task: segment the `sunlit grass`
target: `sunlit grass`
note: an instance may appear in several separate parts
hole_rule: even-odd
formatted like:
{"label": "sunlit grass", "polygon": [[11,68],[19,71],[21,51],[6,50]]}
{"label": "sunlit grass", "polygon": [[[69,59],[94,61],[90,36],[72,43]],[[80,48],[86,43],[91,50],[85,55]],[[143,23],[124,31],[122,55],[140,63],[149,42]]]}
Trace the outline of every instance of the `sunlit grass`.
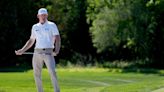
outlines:
{"label": "sunlit grass", "polygon": [[[60,68],[58,69],[57,70],[58,78],[61,90],[61,92],[150,92],[157,89],[164,87],[164,76],[160,75],[164,72],[162,70],[155,74],[148,73],[150,74],[138,73],[134,72],[126,73],[121,69],[113,69],[93,68]],[[36,90],[33,75],[33,71],[31,70],[26,72],[0,73],[0,92],[36,92]],[[53,92],[53,90],[48,72],[46,69],[43,69],[42,77],[43,79],[43,84],[45,92]]]}

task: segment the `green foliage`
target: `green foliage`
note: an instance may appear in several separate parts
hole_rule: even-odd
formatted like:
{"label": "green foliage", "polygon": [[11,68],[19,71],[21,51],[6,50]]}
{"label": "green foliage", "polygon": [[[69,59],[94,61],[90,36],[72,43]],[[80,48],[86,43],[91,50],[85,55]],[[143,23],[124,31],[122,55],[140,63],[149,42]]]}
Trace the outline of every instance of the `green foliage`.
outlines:
{"label": "green foliage", "polygon": [[163,64],[162,62],[164,59],[160,57],[163,56],[164,49],[160,46],[164,46],[163,42],[164,40],[162,21],[164,18],[162,18],[163,12],[162,14],[163,10],[164,1],[162,0],[109,0],[111,1],[103,0],[88,0],[87,16],[87,20],[90,25],[91,23],[90,31],[92,38],[93,45],[97,48],[97,52],[100,53],[106,52],[107,53],[117,53],[114,55],[119,55],[120,52],[122,56],[126,54],[130,51],[130,54],[133,54],[132,58],[134,59],[141,58],[139,59],[144,59],[148,58],[151,60],[157,61],[161,64]]}
{"label": "green foliage", "polygon": [[[65,1],[57,0],[38,0],[28,1],[23,0],[21,1],[17,0],[13,1],[5,0],[1,0],[0,3],[1,7],[0,8],[0,14],[2,17],[0,21],[0,30],[4,30],[0,32],[0,40],[2,45],[0,47],[1,53],[5,53],[1,56],[0,60],[1,64],[0,65],[5,67],[9,65],[14,66],[19,66],[23,65],[27,61],[29,62],[26,64],[31,64],[31,56],[25,56],[19,57],[15,56],[15,55],[14,51],[21,48],[29,38],[31,33],[31,29],[32,25],[38,22],[37,16],[37,12],[39,8],[44,7],[48,9],[49,15],[49,20],[54,21],[57,25],[59,29],[61,35],[62,41],[62,46],[61,51],[60,58],[68,60],[72,58],[74,54],[72,53],[79,53],[88,54],[92,53],[93,49],[91,42],[91,39],[89,35],[88,28],[89,27],[86,21],[85,13],[86,9],[86,5],[85,0],[69,0]],[[33,48],[29,50],[32,51]]]}
{"label": "green foliage", "polygon": [[[22,60],[29,60],[26,58],[22,57],[18,59],[15,58],[15,54],[14,51],[22,46],[29,37],[31,32],[31,27],[34,22],[35,22],[36,16],[36,12],[33,12],[36,11],[37,6],[34,7],[33,1],[21,0],[13,0],[15,1],[7,0],[1,0],[0,3],[0,17],[1,15],[0,24],[0,41],[1,43],[0,48],[1,52],[0,65],[1,67],[8,66],[17,65],[15,64],[19,62]],[[32,9],[33,11],[31,11]]]}
{"label": "green foliage", "polygon": [[2,54],[0,60],[0,66],[24,66],[31,63],[25,61],[31,61],[31,56],[15,57],[14,50],[22,47],[29,37],[31,32],[31,26],[39,21],[36,18],[38,8],[47,7],[49,14],[49,20],[54,21],[57,25],[61,34],[62,42],[61,54],[58,56],[63,59],[61,60],[66,66],[68,60],[72,64],[80,64],[85,65],[97,63],[103,63],[102,61],[124,60],[131,61],[139,60],[143,61],[149,61],[146,63],[152,63],[152,65],[158,68],[163,68],[164,62],[164,42],[164,26],[163,28],[164,20],[164,0],[68,0],[64,1],[58,0],[35,0],[31,1],[27,0],[16,0],[12,1],[8,0],[0,0],[0,14],[1,18],[0,23],[0,43],[1,41],[0,49]]}
{"label": "green foliage", "polygon": [[[86,54],[87,53],[91,53],[92,51],[92,46],[90,37],[88,31],[88,27],[89,27],[87,23],[86,22],[85,12],[86,10],[86,1],[84,0],[69,0],[60,2],[62,1],[60,0],[55,0],[51,2],[53,2],[53,5],[50,14],[52,20],[55,20],[59,28],[62,38],[62,45],[63,55],[66,52],[65,56],[70,55],[72,55],[67,53],[74,53],[74,52]],[[73,56],[68,56],[71,57]],[[85,51],[84,49],[85,47]]]}
{"label": "green foliage", "polygon": [[130,11],[129,11],[126,3],[121,0],[122,1],[117,4],[113,5],[113,7],[112,8],[108,7],[104,7],[96,16],[97,17],[93,20],[92,27],[90,29],[93,39],[94,46],[97,48],[98,48],[98,52],[109,51],[111,51],[113,47],[115,48],[121,44],[121,42],[125,42],[129,39],[131,41],[127,46],[131,45],[132,40],[131,35],[134,33],[132,32],[131,31],[131,20]]}

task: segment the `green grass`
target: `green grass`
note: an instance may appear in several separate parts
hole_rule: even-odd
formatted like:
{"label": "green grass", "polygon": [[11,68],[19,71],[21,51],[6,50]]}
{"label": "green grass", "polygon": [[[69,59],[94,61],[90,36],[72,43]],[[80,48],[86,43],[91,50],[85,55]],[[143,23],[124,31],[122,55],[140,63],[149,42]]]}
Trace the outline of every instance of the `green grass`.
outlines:
{"label": "green grass", "polygon": [[[121,69],[120,70],[114,69],[109,70],[107,69],[88,68],[82,69],[78,68],[75,68],[71,69],[59,69],[57,70],[58,78],[61,90],[61,92],[151,92],[158,89],[163,88],[164,88],[164,76],[161,75],[157,73],[153,74],[149,73],[146,74],[142,73],[130,72],[132,73],[123,73]],[[36,90],[33,77],[33,72],[31,69],[30,71],[24,72],[16,72],[0,73],[0,92],[36,92]],[[53,92],[53,89],[51,83],[50,78],[46,69],[44,69],[42,74],[43,76],[43,84],[45,92]],[[164,91],[160,90],[162,91],[157,91],[160,92],[164,92]],[[164,71],[159,71],[162,72]]]}

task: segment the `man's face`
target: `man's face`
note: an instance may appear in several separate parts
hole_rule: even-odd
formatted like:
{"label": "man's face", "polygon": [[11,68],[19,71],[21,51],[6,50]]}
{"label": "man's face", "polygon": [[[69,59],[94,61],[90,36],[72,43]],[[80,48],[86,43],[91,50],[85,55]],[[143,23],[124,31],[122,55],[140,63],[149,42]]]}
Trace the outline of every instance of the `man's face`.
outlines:
{"label": "man's face", "polygon": [[46,14],[40,14],[42,15],[37,15],[38,18],[41,23],[44,23],[47,19],[48,15]]}

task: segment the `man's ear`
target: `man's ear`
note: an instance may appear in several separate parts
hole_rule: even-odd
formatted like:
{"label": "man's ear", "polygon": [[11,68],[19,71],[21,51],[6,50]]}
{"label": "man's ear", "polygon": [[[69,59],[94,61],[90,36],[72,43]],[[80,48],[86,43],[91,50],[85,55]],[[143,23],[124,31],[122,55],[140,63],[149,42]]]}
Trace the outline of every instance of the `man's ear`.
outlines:
{"label": "man's ear", "polygon": [[39,18],[39,15],[37,13],[37,18]]}

